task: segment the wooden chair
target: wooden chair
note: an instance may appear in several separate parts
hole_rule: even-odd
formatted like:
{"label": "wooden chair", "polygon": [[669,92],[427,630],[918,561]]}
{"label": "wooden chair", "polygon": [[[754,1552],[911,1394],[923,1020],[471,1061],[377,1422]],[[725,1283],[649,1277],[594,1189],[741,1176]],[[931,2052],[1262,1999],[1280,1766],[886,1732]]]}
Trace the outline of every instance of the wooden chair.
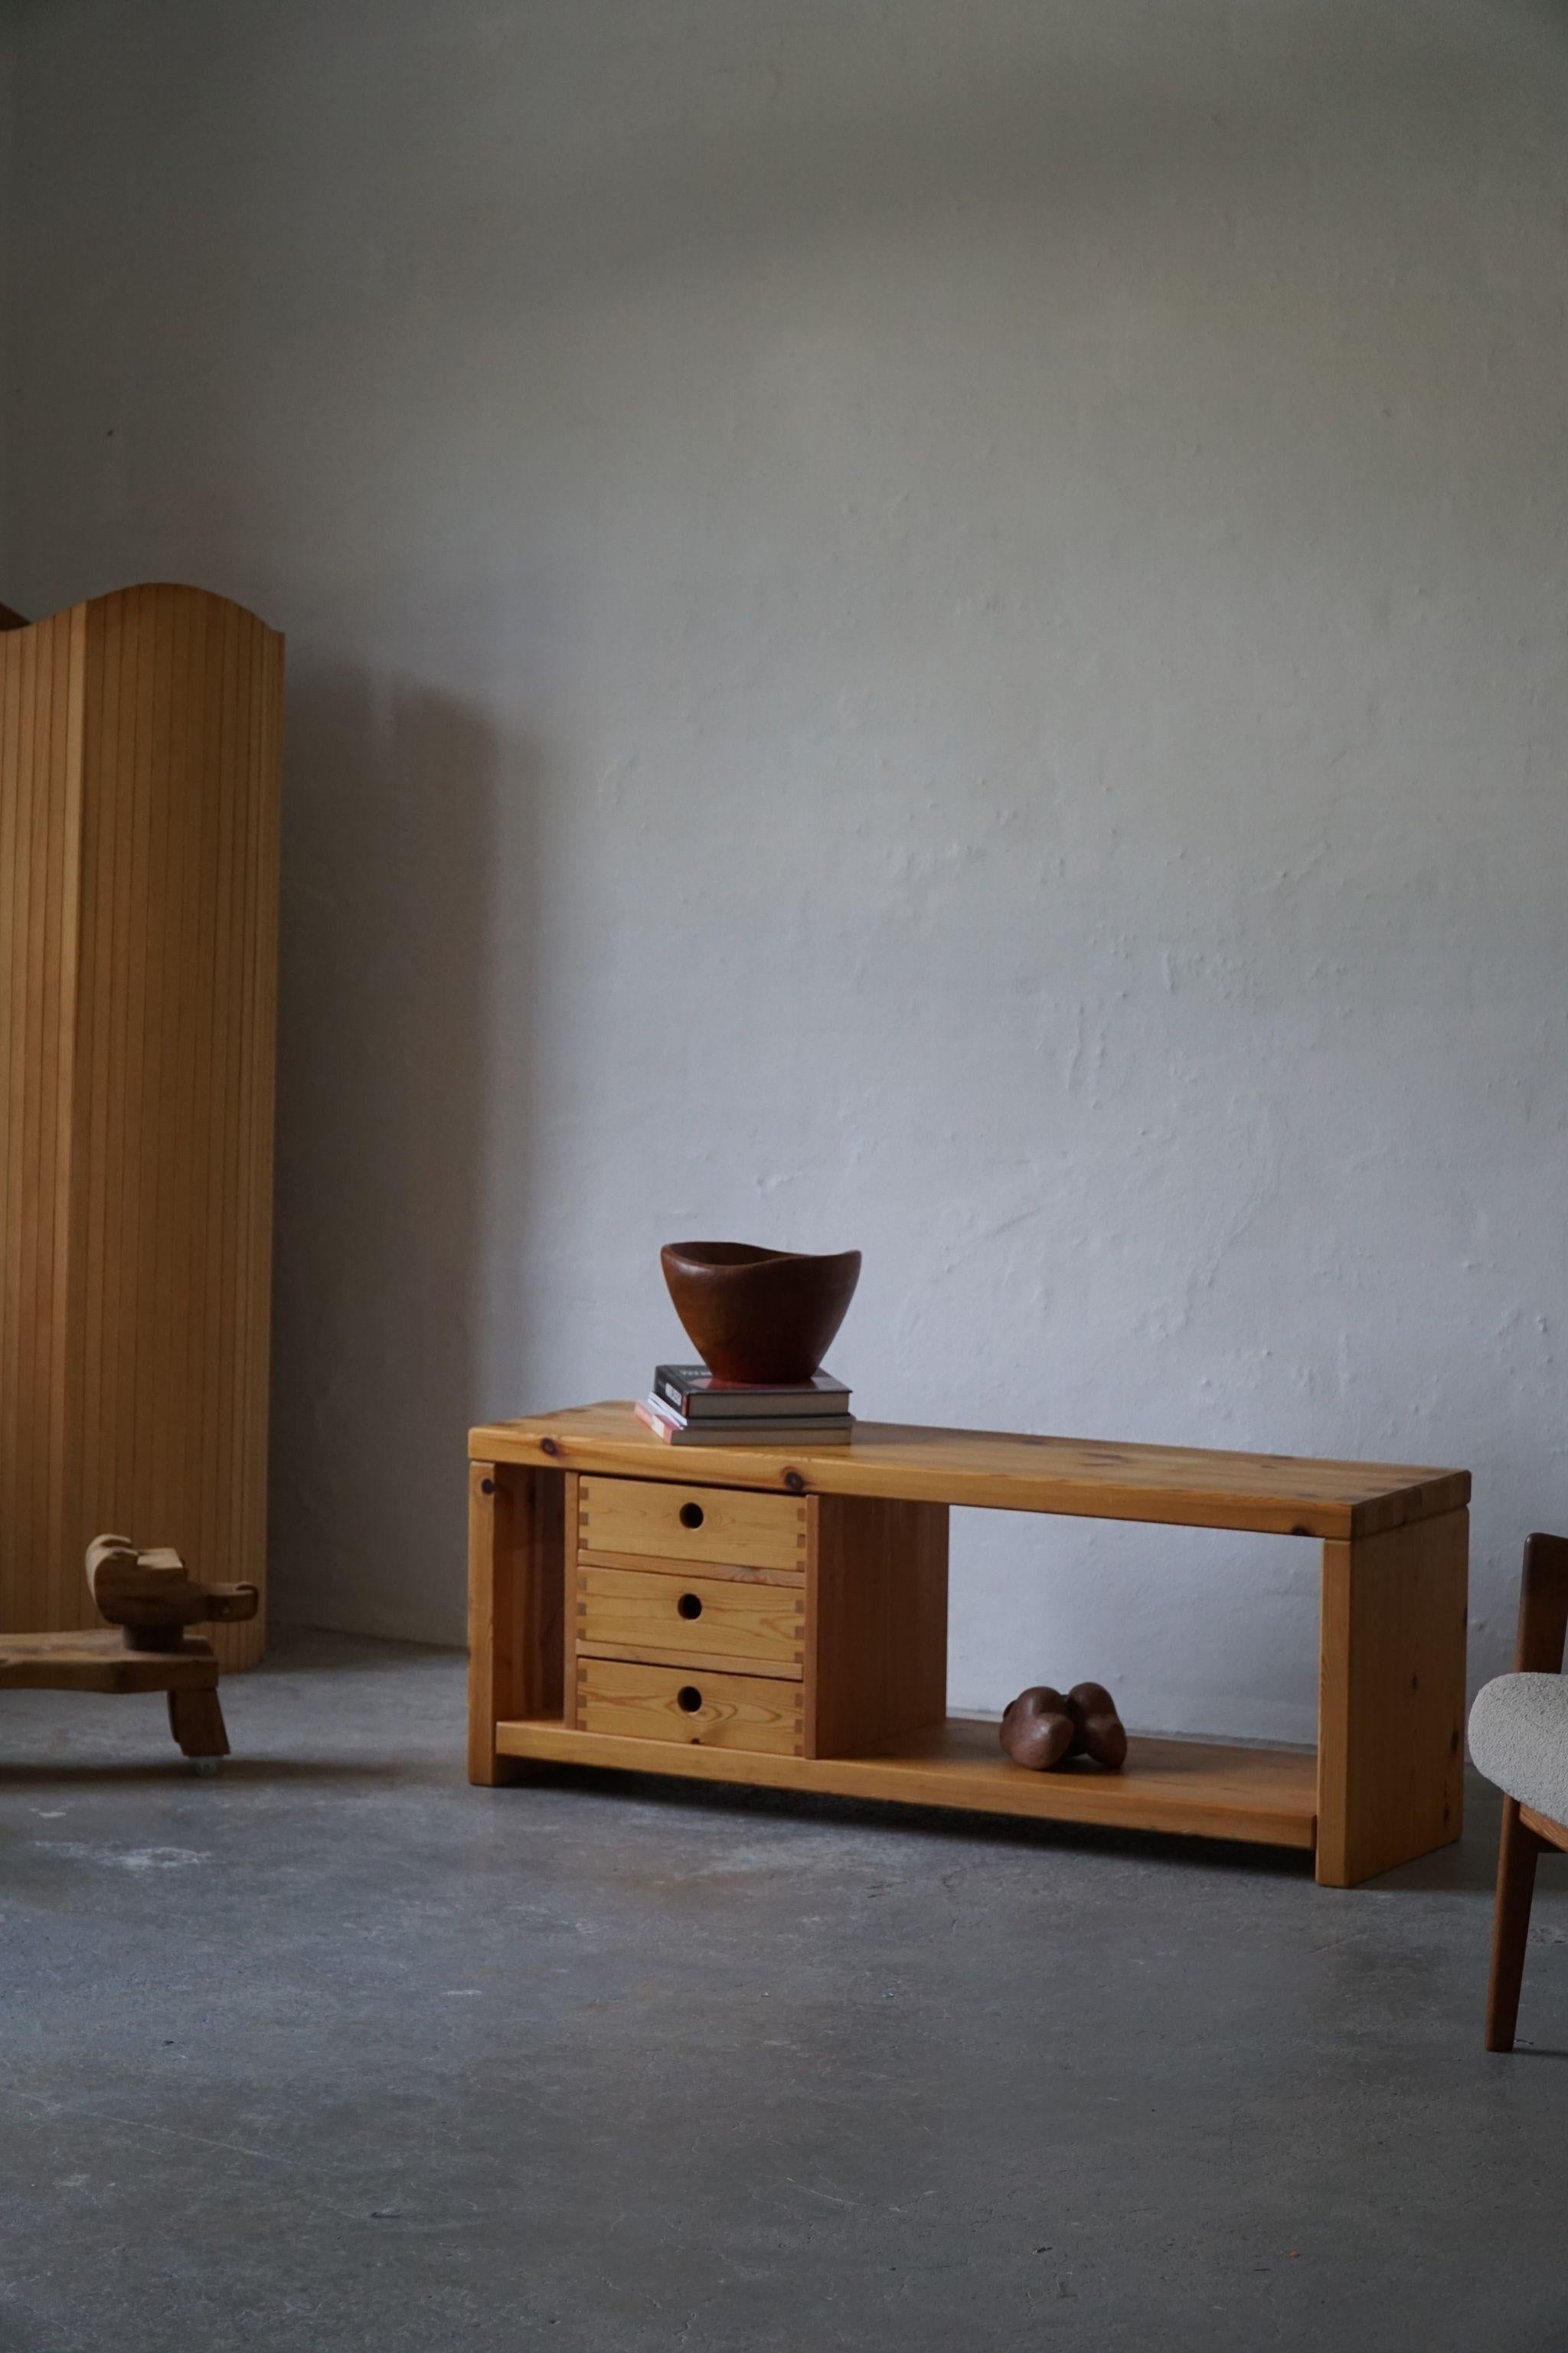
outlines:
{"label": "wooden chair", "polygon": [[1544,1848],[1568,1851],[1568,1681],[1563,1674],[1568,1623],[1568,1537],[1534,1533],[1526,1542],[1515,1671],[1487,1684],[1478,1695],[1469,1722],[1470,1750],[1478,1768],[1505,1791],[1485,2033],[1488,2051],[1512,2052],[1538,1858]]}
{"label": "wooden chair", "polygon": [[126,1537],[110,1535],[96,1538],[87,1552],[87,1580],[107,1627],[80,1632],[0,1634],[0,1687],[71,1689],[106,1693],[165,1692],[171,1732],[184,1757],[208,1771],[230,1750],[217,1692],[218,1668],[210,1643],[185,1631],[199,1622],[246,1620],[257,1615],[259,1589],[252,1584],[204,1586],[190,1578],[178,1554],[165,1548],[140,1551]]}

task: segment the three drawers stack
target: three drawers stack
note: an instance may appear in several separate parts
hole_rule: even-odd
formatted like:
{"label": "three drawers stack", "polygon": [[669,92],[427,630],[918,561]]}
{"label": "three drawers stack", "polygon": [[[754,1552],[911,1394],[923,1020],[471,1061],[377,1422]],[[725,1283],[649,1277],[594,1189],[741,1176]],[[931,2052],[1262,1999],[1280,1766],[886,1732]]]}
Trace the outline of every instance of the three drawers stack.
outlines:
{"label": "three drawers stack", "polygon": [[808,1503],[792,1496],[584,1475],[576,1480],[574,1521],[569,1518],[568,1721],[588,1732],[795,1756],[807,1755],[806,1705],[812,1647],[808,1596]]}

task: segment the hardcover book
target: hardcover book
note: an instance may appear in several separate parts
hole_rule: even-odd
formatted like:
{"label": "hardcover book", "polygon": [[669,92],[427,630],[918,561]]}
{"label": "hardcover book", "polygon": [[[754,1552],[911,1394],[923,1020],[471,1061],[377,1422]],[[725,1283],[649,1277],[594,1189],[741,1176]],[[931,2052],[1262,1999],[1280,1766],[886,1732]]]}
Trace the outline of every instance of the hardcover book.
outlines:
{"label": "hardcover book", "polygon": [[747,1421],[721,1419],[690,1423],[673,1414],[659,1399],[651,1397],[634,1405],[635,1415],[663,1442],[677,1445],[721,1446],[797,1445],[810,1447],[849,1442],[853,1433],[853,1417],[845,1414],[782,1420],[776,1417]]}
{"label": "hardcover book", "polygon": [[775,1387],[721,1382],[703,1364],[660,1365],[655,1369],[653,1395],[688,1419],[761,1419],[773,1417],[803,1419],[815,1415],[841,1416],[847,1410],[848,1387],[821,1370],[806,1382]]}

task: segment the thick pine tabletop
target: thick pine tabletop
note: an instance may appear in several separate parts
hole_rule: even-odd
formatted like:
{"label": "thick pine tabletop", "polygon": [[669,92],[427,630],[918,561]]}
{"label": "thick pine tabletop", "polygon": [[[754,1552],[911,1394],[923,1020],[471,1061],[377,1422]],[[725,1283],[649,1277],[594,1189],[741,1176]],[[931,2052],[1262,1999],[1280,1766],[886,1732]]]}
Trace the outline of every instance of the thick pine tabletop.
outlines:
{"label": "thick pine tabletop", "polygon": [[1471,1478],[1465,1471],[858,1421],[850,1444],[667,1445],[644,1428],[627,1401],[608,1401],[477,1427],[470,1434],[471,1460],[709,1485],[773,1488],[795,1493],[877,1496],[1069,1515],[1343,1539],[1364,1537],[1466,1506]]}

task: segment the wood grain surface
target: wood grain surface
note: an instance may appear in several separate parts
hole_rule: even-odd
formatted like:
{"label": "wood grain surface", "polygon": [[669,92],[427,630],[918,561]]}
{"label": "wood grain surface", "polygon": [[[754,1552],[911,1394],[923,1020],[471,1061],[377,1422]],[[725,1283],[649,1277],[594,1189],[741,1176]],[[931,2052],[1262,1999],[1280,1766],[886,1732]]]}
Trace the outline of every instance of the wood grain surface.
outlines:
{"label": "wood grain surface", "polygon": [[668,1744],[721,1750],[728,1757],[745,1751],[776,1757],[798,1756],[803,1737],[803,1694],[799,1682],[643,1662],[615,1661],[579,1654],[577,1664],[576,1722],[584,1736],[625,1736],[658,1751]]}
{"label": "wood grain surface", "polygon": [[104,1694],[143,1693],[179,1689],[210,1689],[216,1684],[217,1669],[210,1643],[187,1636],[179,1650],[148,1653],[128,1649],[120,1632],[110,1628],[86,1631],[0,1634],[0,1689],[70,1689]]}
{"label": "wood grain surface", "polygon": [[584,1476],[579,1480],[577,1532],[580,1546],[589,1550],[777,1569],[804,1568],[805,1544],[805,1505],[785,1496],[712,1488],[686,1481],[671,1483]]}
{"label": "wood grain surface", "polygon": [[480,1427],[470,1435],[470,1455],[480,1459],[698,1486],[771,1490],[791,1494],[856,1494],[1083,1516],[1337,1538],[1365,1535],[1463,1507],[1470,1494],[1468,1472],[868,1422],[858,1422],[852,1443],[812,1451],[808,1445],[668,1449],[642,1429],[627,1402],[610,1401]]}
{"label": "wood grain surface", "polygon": [[1352,1543],[1327,1542],[1323,1546],[1320,1652],[1318,1877],[1325,1884],[1351,1885],[1457,1840],[1462,1831],[1467,1638],[1468,1512],[1459,1511]]}
{"label": "wood grain surface", "polygon": [[468,1525],[468,1774],[476,1784],[503,1783],[510,1777],[505,1760],[498,1757],[492,1734],[496,1720],[508,1715],[562,1710],[564,1693],[564,1533],[571,1482],[508,1465],[470,1464]]}
{"label": "wood grain surface", "polygon": [[580,1564],[575,1576],[575,1635],[578,1652],[689,1663],[800,1678],[804,1670],[805,1589],[689,1572],[684,1577]]}
{"label": "wood grain surface", "polygon": [[898,1735],[943,1721],[947,1707],[948,1583],[948,1511],[942,1505],[878,1498],[812,1497],[807,1505],[810,1531],[808,1602],[811,1671],[807,1678],[806,1750],[813,1757],[857,1755],[881,1747]]}
{"label": "wood grain surface", "polygon": [[1315,1765],[1310,1753],[1134,1737],[1125,1770],[1113,1775],[1089,1765],[1042,1774],[1025,1771],[1002,1756],[995,1724],[950,1718],[874,1756],[821,1758],[754,1753],[745,1748],[679,1746],[645,1737],[567,1729],[558,1717],[500,1724],[495,1736],[500,1751],[511,1757],[588,1765],[1011,1815],[1160,1831],[1310,1849],[1315,1830]]}
{"label": "wood grain surface", "polygon": [[[237,605],[190,588],[157,586],[123,590],[0,638],[0,1626],[68,1630],[92,1621],[79,1564],[89,1538],[107,1526],[178,1549],[202,1581],[264,1583],[282,638]],[[237,1666],[260,1653],[261,1616],[216,1631],[219,1661]]]}

